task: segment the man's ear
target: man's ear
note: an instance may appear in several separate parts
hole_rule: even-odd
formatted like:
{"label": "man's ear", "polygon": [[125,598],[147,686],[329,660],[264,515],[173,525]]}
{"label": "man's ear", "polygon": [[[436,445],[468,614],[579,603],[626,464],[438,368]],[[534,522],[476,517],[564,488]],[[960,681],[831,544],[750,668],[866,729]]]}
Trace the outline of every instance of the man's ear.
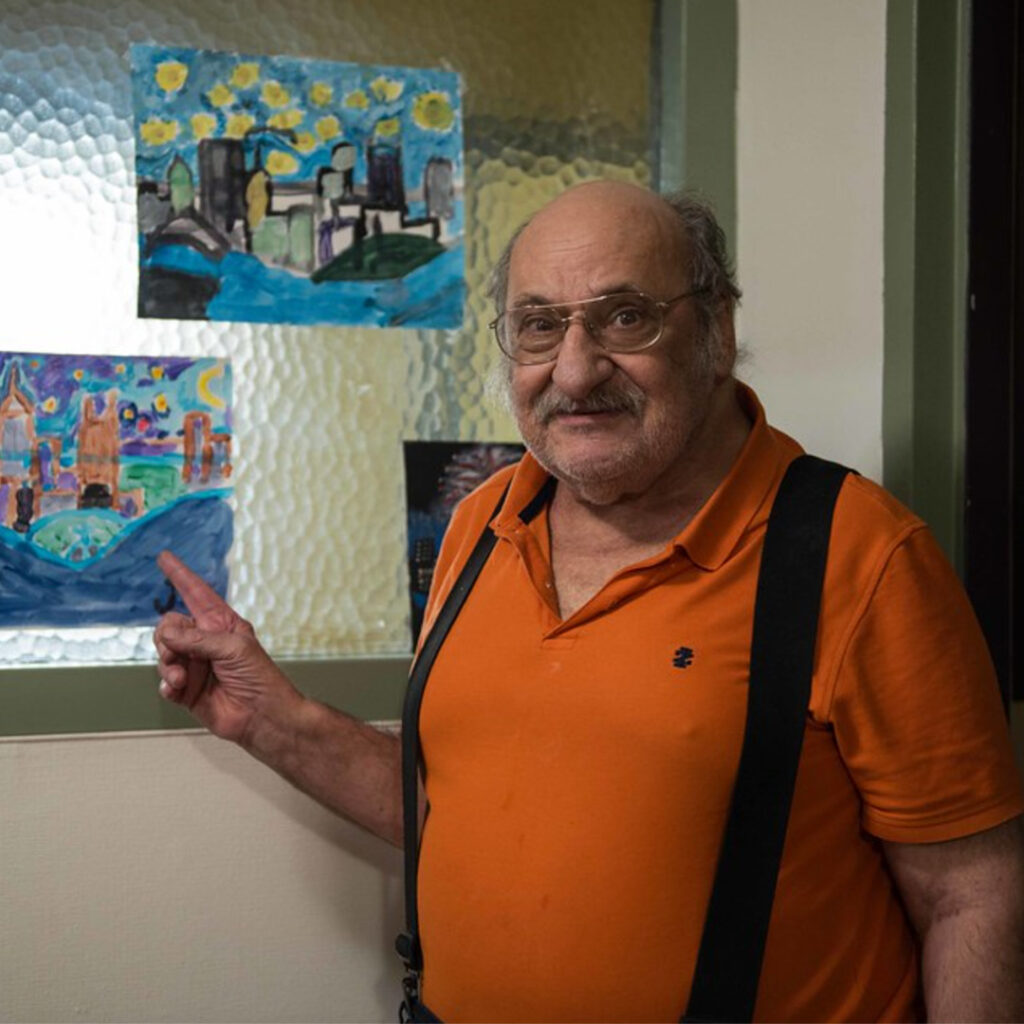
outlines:
{"label": "man's ear", "polygon": [[735,365],[737,350],[733,309],[731,303],[723,301],[720,305],[715,317],[716,329],[715,333],[717,342],[714,353],[714,368],[717,379],[724,379],[731,376]]}

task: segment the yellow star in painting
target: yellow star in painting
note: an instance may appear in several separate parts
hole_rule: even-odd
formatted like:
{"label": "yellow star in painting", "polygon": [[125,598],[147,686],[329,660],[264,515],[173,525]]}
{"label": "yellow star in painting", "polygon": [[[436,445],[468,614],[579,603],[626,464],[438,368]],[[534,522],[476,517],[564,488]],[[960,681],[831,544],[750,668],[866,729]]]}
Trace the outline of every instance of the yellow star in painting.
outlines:
{"label": "yellow star in painting", "polygon": [[269,174],[277,176],[283,176],[295,173],[298,169],[298,163],[294,156],[280,151],[274,151],[267,156],[266,163],[266,169]]}
{"label": "yellow star in painting", "polygon": [[311,102],[317,106],[326,106],[331,100],[333,96],[333,89],[329,84],[322,82],[316,82],[311,86],[309,96]]}
{"label": "yellow star in painting", "polygon": [[305,117],[304,113],[300,110],[292,108],[273,115],[268,119],[268,125],[272,128],[289,130],[295,127],[301,123]]}
{"label": "yellow star in painting", "polygon": [[225,128],[224,135],[229,138],[240,139],[244,137],[249,130],[254,124],[254,118],[248,114],[234,114],[228,118]]}
{"label": "yellow star in painting", "polygon": [[188,76],[188,67],[183,63],[176,61],[165,61],[158,65],[155,72],[155,79],[160,88],[166,93],[176,92],[182,88]]}
{"label": "yellow star in painting", "polygon": [[424,129],[440,132],[448,131],[454,123],[455,115],[449,98],[444,92],[432,91],[417,96],[413,102],[412,117],[415,124]]}
{"label": "yellow star in painting", "polygon": [[318,120],[315,126],[316,132],[322,140],[327,141],[337,136],[341,132],[340,123],[337,117],[330,115]]}
{"label": "yellow star in painting", "polygon": [[193,137],[199,140],[209,137],[215,129],[217,122],[215,117],[209,114],[201,113],[192,116],[190,121]]}
{"label": "yellow star in painting", "polygon": [[179,130],[179,123],[174,120],[165,121],[158,118],[150,118],[139,128],[141,139],[149,146],[160,146],[175,139]]}
{"label": "yellow star in painting", "polygon": [[370,87],[376,99],[381,102],[391,102],[397,99],[401,94],[404,87],[404,83],[400,81],[386,78],[384,75],[379,76],[370,83]]}
{"label": "yellow star in painting", "polygon": [[216,83],[207,93],[207,98],[212,105],[219,108],[224,107],[234,102],[235,96],[225,84],[221,83]]}
{"label": "yellow star in painting", "polygon": [[232,73],[230,84],[235,87],[241,89],[247,88],[255,84],[259,80],[260,72],[258,63],[254,62],[242,62],[235,66]]}
{"label": "yellow star in painting", "polygon": [[290,100],[290,94],[288,90],[279,83],[275,81],[269,81],[265,83],[261,92],[261,98],[266,105],[273,108],[280,108],[285,106]]}

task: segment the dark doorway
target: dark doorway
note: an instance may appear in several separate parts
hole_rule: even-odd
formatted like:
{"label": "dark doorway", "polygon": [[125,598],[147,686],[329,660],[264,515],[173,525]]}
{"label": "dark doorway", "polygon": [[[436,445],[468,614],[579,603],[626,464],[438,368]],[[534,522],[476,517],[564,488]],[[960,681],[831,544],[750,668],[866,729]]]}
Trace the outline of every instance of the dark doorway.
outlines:
{"label": "dark doorway", "polygon": [[971,109],[966,414],[965,515],[965,582],[990,646],[1006,701],[1024,699],[1024,687],[1018,657],[1018,638],[1024,634],[1021,611],[1024,495],[1021,472],[1021,332],[1024,327],[1024,171],[1021,149],[1024,132],[1024,98],[1022,10],[1020,0],[974,0],[972,7],[970,105]]}

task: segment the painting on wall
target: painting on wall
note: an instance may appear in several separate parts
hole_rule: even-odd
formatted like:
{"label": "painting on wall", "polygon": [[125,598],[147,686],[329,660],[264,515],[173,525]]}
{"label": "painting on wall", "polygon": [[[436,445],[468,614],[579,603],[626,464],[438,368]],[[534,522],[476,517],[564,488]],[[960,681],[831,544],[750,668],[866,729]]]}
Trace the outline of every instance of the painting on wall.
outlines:
{"label": "painting on wall", "polygon": [[139,316],[300,324],[334,324],[450,328],[462,324],[464,295],[463,164],[459,77],[454,72],[136,45],[131,48],[140,258],[138,305]]}
{"label": "painting on wall", "polygon": [[34,626],[146,625],[181,604],[154,562],[160,550],[171,548],[224,595],[227,587],[227,556],[232,540],[232,515],[229,503],[232,458],[231,367],[227,361],[209,358],[117,357],[0,352],[0,628]]}
{"label": "painting on wall", "polygon": [[441,541],[458,502],[500,469],[520,460],[525,449],[521,444],[471,442],[407,441],[403,443],[407,502],[407,529],[412,637],[413,648],[418,639]]}

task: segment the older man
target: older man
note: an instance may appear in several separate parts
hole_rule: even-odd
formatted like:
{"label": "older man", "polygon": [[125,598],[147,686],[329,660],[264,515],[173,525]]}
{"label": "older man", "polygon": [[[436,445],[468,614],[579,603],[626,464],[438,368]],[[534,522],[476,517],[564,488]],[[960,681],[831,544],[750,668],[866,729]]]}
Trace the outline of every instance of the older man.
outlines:
{"label": "older man", "polygon": [[[496,272],[497,338],[507,358],[507,392],[529,454],[460,505],[442,550],[426,624],[428,628],[488,523],[498,540],[434,664],[419,718],[428,808],[418,871],[424,1001],[443,1020],[669,1020],[685,1009],[742,740],[755,584],[768,512],[797,444],[768,426],[754,394],[733,379],[735,289],[718,227],[706,209],[688,198],[668,202],[630,185],[593,183],[570,190],[537,214],[515,238]],[[1024,1019],[1024,858],[1018,817],[1024,807],[988,656],[962,591],[922,522],[871,482],[853,476],[845,481],[836,507],[803,747],[758,994],[758,1019],[877,1020],[936,1019]],[[167,615],[156,632],[163,696],[184,704],[216,734],[236,741],[322,802],[393,842],[401,842],[399,742],[297,693],[263,652],[248,626],[172,556],[161,560],[194,616]]]}

